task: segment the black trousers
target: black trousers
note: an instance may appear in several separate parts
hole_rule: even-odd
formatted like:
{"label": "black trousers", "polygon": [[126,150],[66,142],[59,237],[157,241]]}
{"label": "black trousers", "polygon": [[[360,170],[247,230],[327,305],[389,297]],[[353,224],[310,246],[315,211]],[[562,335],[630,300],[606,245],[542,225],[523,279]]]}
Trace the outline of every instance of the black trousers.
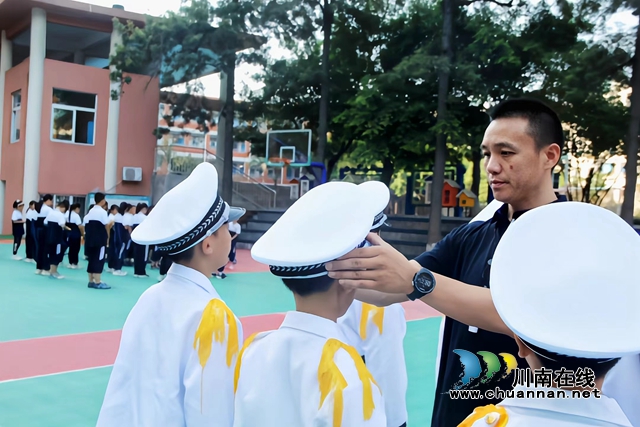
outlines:
{"label": "black trousers", "polygon": [[115,247],[110,255],[109,262],[109,267],[115,269],[113,270],[118,271],[122,269],[124,263],[124,259],[126,248],[126,243],[121,243],[119,247]]}
{"label": "black trousers", "polygon": [[231,242],[231,248],[229,256],[229,261],[233,263],[234,261],[235,263],[236,255],[236,240],[238,239],[233,239]]}
{"label": "black trousers", "polygon": [[146,265],[148,249],[147,246],[140,245],[132,241],[131,245],[133,246],[134,254],[134,275],[146,275]]}
{"label": "black trousers", "polygon": [[13,255],[17,255],[17,253],[22,241],[22,235],[14,235],[13,250]]}
{"label": "black trousers", "polygon": [[36,255],[36,251],[35,236],[31,233],[27,233],[26,236],[25,240],[26,258],[29,259],[34,259],[35,261]]}
{"label": "black trousers", "polygon": [[68,246],[69,244],[69,249],[68,256],[69,264],[74,265],[78,265],[79,261],[79,255],[81,244],[81,237],[69,237]]}
{"label": "black trousers", "polygon": [[50,265],[46,242],[46,228],[42,227],[39,227],[36,232],[37,247],[37,251],[36,260],[38,270],[48,271],[50,269]]}
{"label": "black trousers", "polygon": [[47,245],[48,258],[50,265],[58,266],[62,261],[64,256],[64,245],[62,241],[58,243],[51,243]]}
{"label": "black trousers", "polygon": [[104,269],[106,247],[85,247],[85,251],[87,255],[88,259],[87,273],[94,274],[102,274]]}

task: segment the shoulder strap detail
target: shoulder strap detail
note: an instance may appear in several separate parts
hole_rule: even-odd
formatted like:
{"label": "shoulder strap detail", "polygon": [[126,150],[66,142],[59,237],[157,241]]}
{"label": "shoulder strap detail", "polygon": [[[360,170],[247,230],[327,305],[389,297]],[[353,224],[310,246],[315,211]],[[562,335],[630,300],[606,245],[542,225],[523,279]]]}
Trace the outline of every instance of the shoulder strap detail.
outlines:
{"label": "shoulder strap detail", "polygon": [[334,400],[333,427],[341,427],[344,403],[343,398],[343,391],[348,385],[343,375],[334,361],[334,357],[337,351],[341,349],[345,350],[351,357],[355,365],[360,380],[363,386],[363,416],[364,420],[369,420],[373,413],[375,407],[373,397],[372,384],[378,386],[370,372],[369,372],[357,351],[354,347],[347,345],[336,339],[331,338],[327,340],[323,348],[318,370],[318,381],[321,394],[320,403],[319,407],[321,407],[330,392],[334,391]]}
{"label": "shoulder strap detail", "polygon": [[373,313],[373,322],[378,328],[380,335],[383,331],[384,311],[384,307],[379,307],[366,303],[362,303],[362,310],[360,322],[360,335],[363,340],[366,339],[367,333],[367,327],[370,313]]}

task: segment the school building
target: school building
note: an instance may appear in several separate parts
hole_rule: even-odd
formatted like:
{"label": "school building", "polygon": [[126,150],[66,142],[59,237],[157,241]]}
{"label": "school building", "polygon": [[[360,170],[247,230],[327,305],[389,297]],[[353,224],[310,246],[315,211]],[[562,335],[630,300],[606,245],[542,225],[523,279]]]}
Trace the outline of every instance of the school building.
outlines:
{"label": "school building", "polygon": [[0,214],[3,233],[9,233],[12,203],[15,199],[38,200],[40,195],[48,193],[81,201],[91,192],[100,191],[126,195],[150,195],[156,140],[151,131],[157,126],[157,107],[159,103],[159,85],[146,76],[134,75],[119,100],[111,99],[111,90],[116,88],[109,79],[109,57],[120,38],[112,23],[114,18],[144,26],[146,17],[117,7],[108,8],[67,0],[0,0],[0,26],[1,34],[0,57]]}

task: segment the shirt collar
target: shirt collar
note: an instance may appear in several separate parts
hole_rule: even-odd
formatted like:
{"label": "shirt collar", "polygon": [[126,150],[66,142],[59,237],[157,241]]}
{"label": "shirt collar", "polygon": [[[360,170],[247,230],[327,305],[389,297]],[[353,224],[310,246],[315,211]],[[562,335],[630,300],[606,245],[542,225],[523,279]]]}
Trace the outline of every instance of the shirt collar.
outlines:
{"label": "shirt collar", "polygon": [[348,343],[339,325],[331,320],[318,316],[312,314],[295,311],[289,311],[286,315],[284,320],[280,327],[294,329],[310,333],[326,339],[334,338],[344,343]]}
{"label": "shirt collar", "polygon": [[[584,418],[601,421],[611,424],[627,427],[632,427],[629,421],[620,407],[614,399],[601,395],[600,399],[595,397],[574,399],[550,399],[545,398],[535,399],[528,399],[508,398],[503,400],[499,405],[505,407],[514,407],[527,408],[563,414],[579,416]],[[526,392],[528,390],[540,390],[546,392],[551,391],[555,392],[559,390],[554,388],[515,386],[514,391],[516,395],[520,391]],[[570,397],[570,391],[566,391]]]}
{"label": "shirt collar", "polygon": [[215,298],[220,298],[218,293],[216,291],[208,278],[200,272],[188,267],[175,263],[173,263],[167,272],[168,276],[176,276],[184,280],[191,282],[204,290]]}
{"label": "shirt collar", "polygon": [[[504,203],[495,213],[491,221],[494,222],[504,222],[508,223],[519,218],[522,215],[530,210],[530,209],[514,212],[513,216],[511,220],[509,220],[509,215],[508,211],[509,207],[507,203]],[[567,201],[567,197],[563,195],[559,195],[556,200],[550,203],[564,202]]]}

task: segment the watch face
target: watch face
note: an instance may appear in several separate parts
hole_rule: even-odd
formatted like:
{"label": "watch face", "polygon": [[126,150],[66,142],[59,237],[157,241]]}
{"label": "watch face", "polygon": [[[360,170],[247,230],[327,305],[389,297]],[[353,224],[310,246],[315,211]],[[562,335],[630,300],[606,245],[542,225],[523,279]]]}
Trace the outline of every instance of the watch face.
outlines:
{"label": "watch face", "polygon": [[433,281],[431,277],[425,273],[416,275],[418,276],[415,279],[415,288],[422,293],[427,293],[431,291],[433,286]]}

